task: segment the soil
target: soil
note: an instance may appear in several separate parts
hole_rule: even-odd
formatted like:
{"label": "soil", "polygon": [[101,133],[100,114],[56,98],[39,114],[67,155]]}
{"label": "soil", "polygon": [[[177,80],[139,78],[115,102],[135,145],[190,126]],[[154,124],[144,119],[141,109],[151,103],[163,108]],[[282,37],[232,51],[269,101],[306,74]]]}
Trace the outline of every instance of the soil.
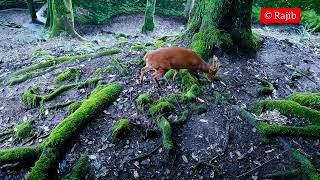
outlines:
{"label": "soil", "polygon": [[[113,58],[128,65],[129,76],[121,76],[116,70],[101,75],[104,83],[119,82],[124,87],[124,91],[113,105],[103,111],[97,119],[93,119],[83,131],[70,144],[70,148],[59,164],[57,174],[62,175],[67,174],[81,153],[87,152],[90,158],[91,172],[89,178],[96,179],[133,179],[139,177],[143,179],[232,179],[262,164],[272,158],[276,158],[245,176],[239,177],[245,179],[256,179],[272,172],[296,168],[300,165],[287,153],[283,153],[283,149],[274,138],[267,142],[259,132],[238,115],[235,106],[247,107],[255,101],[261,99],[282,99],[294,92],[319,92],[320,64],[320,34],[307,34],[299,26],[262,26],[254,25],[254,31],[264,37],[264,41],[256,56],[251,58],[222,52],[218,55],[222,65],[218,73],[224,80],[205,84],[205,91],[195,105],[204,105],[208,108],[207,112],[200,114],[193,113],[184,125],[173,127],[174,150],[167,152],[161,147],[161,136],[159,131],[152,136],[146,136],[146,129],[156,127],[146,112],[139,111],[135,102],[136,97],[143,92],[150,92],[154,100],[179,90],[175,81],[170,80],[158,90],[155,83],[147,79],[142,85],[138,83],[139,70],[144,66],[144,62],[131,60],[142,59],[144,50],[130,50],[130,45],[119,45],[120,38],[114,34],[121,32],[126,34],[128,42],[148,42],[166,35],[176,35],[186,30],[183,20],[156,16],[156,27],[154,32],[144,35],[140,33],[144,15],[138,14],[120,16],[103,25],[77,25],[78,32],[90,41],[81,42],[64,36],[60,38],[49,38],[46,31],[39,25],[30,25],[27,10],[0,11],[0,21],[10,22],[23,26],[19,28],[0,26],[0,75],[6,79],[0,86],[0,132],[10,127],[13,122],[20,123],[28,119],[35,119],[34,131],[41,134],[44,138],[36,138],[24,144],[31,145],[39,144],[54,127],[67,116],[65,108],[48,111],[45,116],[38,117],[39,108],[26,109],[21,102],[21,93],[33,84],[39,85],[44,93],[54,89],[53,78],[68,67],[77,67],[81,69],[81,81],[94,76],[96,69],[110,65]],[[31,58],[31,54],[40,48],[51,51],[54,57],[93,52],[102,47],[119,47],[123,51],[116,55],[58,64],[57,69],[43,75],[12,86],[4,84],[14,71],[43,60]],[[289,142],[309,158],[316,167],[320,167],[319,138],[288,137]],[[71,89],[43,106],[48,107],[58,103],[84,99],[94,87],[80,89]],[[128,135],[116,141],[111,141],[111,128],[119,118],[128,118],[133,124]],[[0,168],[0,179],[23,179],[32,166],[18,168]],[[259,78],[264,78],[273,83],[276,89],[271,96],[259,96],[257,90]],[[229,102],[218,105],[212,101],[213,91],[229,93],[233,99]],[[0,143],[0,149],[20,146],[26,141],[16,142],[12,138]],[[168,118],[171,122],[180,111],[190,108],[191,104],[176,109]],[[306,75],[292,82],[293,67]],[[212,160],[212,166],[200,165],[194,168],[199,162]],[[133,160],[131,159],[155,150],[153,153],[141,159]],[[156,49],[148,46],[147,50]],[[178,42],[179,46],[187,46]]]}

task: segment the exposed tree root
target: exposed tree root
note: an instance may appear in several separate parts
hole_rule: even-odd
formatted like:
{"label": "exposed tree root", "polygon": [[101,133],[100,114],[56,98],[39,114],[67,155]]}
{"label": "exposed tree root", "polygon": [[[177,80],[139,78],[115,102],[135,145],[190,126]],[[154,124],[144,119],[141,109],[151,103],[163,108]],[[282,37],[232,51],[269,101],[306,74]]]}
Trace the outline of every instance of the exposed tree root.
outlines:
{"label": "exposed tree root", "polygon": [[320,109],[320,93],[299,93],[298,92],[291,94],[288,98],[288,99],[296,102],[300,104],[301,105],[314,109],[319,111]]}
{"label": "exposed tree root", "polygon": [[18,75],[35,70],[53,66],[57,64],[58,64],[69,61],[81,60],[82,59],[95,58],[103,56],[111,55],[119,53],[122,50],[115,48],[111,49],[108,49],[100,52],[89,54],[78,55],[70,56],[66,56],[54,59],[48,60],[44,62],[41,62],[25,68],[19,70],[14,73],[14,75]]}
{"label": "exposed tree root", "polygon": [[10,85],[15,85],[23,82],[29,79],[30,79],[41,76],[54,70],[55,68],[56,70],[56,67],[52,67],[47,70],[35,72],[30,72],[18,77],[14,77],[9,80],[8,83]]}
{"label": "exposed tree root", "polygon": [[113,103],[122,91],[122,87],[118,83],[115,83],[104,86],[98,86],[91,94],[88,99],[83,102],[79,109],[65,119],[56,126],[52,131],[50,135],[43,143],[36,147],[26,147],[14,148],[6,150],[0,151],[0,165],[3,164],[12,163],[22,161],[26,159],[35,159],[39,158],[32,169],[32,170],[28,175],[27,179],[31,180],[35,179],[39,180],[45,179],[49,179],[51,173],[55,171],[52,171],[56,166],[59,159],[63,156],[65,149],[72,138],[88,123],[103,109]]}
{"label": "exposed tree root", "polygon": [[32,86],[25,91],[22,95],[22,100],[25,106],[29,108],[37,107],[37,106],[54,98],[64,92],[70,89],[77,87],[81,88],[82,87],[86,87],[92,85],[96,86],[95,85],[101,80],[98,78],[91,78],[93,79],[88,79],[85,81],[79,83],[75,83],[62,86],[58,88],[51,93],[47,95],[39,95],[39,93],[36,87]]}
{"label": "exposed tree root", "polygon": [[301,174],[302,172],[301,168],[296,168],[298,169],[294,169],[286,171],[282,171],[270,174],[264,175],[263,178],[269,178],[267,179],[272,178],[289,178],[297,176]]}

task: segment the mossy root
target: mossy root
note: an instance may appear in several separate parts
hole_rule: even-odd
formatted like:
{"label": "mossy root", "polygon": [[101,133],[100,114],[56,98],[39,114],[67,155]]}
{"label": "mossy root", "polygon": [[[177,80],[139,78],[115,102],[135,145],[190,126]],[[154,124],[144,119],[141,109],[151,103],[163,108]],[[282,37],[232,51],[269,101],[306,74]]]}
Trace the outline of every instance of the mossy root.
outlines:
{"label": "mossy root", "polygon": [[173,143],[171,139],[171,128],[170,123],[165,119],[167,118],[161,117],[157,122],[158,125],[162,132],[163,144],[163,145],[165,149],[170,150],[173,148]]}
{"label": "mossy root", "polygon": [[84,180],[86,175],[88,174],[89,168],[89,156],[86,154],[82,154],[78,160],[77,161],[75,165],[72,169],[71,176],[70,175],[70,180]]}
{"label": "mossy root", "polygon": [[298,92],[291,94],[288,98],[288,99],[296,102],[300,104],[301,105],[306,106],[308,107],[319,111],[320,109],[320,94],[316,93],[299,93]]}
{"label": "mossy root", "polygon": [[3,150],[0,151],[0,165],[9,164],[17,162],[25,162],[30,163],[30,161],[34,161],[38,159],[40,155],[41,152],[39,147],[37,146],[34,147],[30,146],[32,147],[20,147]]}

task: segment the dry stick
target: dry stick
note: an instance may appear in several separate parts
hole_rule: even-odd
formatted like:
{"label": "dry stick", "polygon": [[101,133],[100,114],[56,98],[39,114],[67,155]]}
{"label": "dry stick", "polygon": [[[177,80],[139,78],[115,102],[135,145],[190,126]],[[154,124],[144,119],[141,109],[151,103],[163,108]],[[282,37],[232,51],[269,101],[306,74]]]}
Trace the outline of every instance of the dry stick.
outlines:
{"label": "dry stick", "polygon": [[284,150],[286,151],[283,151],[274,157],[268,160],[260,165],[259,165],[256,167],[240,175],[236,176],[238,178],[242,177],[258,169],[274,160],[278,158],[279,158],[279,156],[283,154],[289,150]]}
{"label": "dry stick", "polygon": [[151,155],[157,151],[162,145],[162,143],[159,143],[158,146],[151,151],[147,153],[141,155],[131,159],[127,161],[128,163],[134,161],[141,159],[143,159]]}

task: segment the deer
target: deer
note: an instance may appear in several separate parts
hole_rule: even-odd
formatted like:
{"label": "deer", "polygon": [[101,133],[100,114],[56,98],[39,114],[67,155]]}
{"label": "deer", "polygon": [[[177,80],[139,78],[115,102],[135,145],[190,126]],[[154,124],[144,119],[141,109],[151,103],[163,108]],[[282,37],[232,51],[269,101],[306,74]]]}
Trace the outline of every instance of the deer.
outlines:
{"label": "deer", "polygon": [[200,83],[200,79],[198,71],[204,72],[209,82],[211,82],[214,77],[219,69],[220,65],[218,58],[213,54],[213,62],[214,63],[210,64],[205,61],[198,55],[193,51],[191,49],[179,47],[168,47],[164,48],[160,48],[156,50],[149,51],[144,57],[144,61],[146,62],[146,66],[141,69],[140,80],[141,85],[142,84],[145,73],[152,70],[156,71],[152,75],[151,79],[160,87],[159,81],[157,79],[158,77],[162,77],[168,70],[172,69],[176,70],[173,77],[174,80],[177,74],[180,69],[187,69],[190,74],[193,75]]}

